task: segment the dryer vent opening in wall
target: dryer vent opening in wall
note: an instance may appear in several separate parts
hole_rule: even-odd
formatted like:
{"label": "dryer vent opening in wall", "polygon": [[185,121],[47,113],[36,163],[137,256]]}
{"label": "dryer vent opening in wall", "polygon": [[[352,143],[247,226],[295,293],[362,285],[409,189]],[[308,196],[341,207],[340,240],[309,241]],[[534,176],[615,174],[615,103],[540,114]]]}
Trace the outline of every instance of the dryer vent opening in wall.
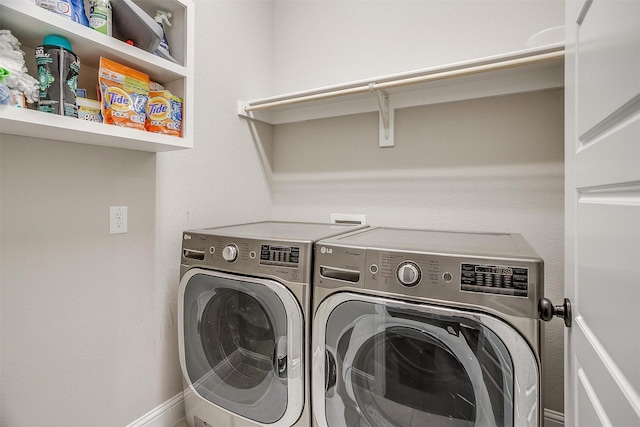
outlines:
{"label": "dryer vent opening in wall", "polygon": [[343,224],[362,225],[366,225],[367,221],[366,214],[340,214],[332,213],[330,216],[330,222],[333,224]]}

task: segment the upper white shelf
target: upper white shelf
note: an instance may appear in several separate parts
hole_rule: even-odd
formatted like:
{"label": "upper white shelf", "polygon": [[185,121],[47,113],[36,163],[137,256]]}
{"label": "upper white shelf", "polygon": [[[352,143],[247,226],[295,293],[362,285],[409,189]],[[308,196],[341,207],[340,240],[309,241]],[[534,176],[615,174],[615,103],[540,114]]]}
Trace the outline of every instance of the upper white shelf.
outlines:
{"label": "upper white shelf", "polygon": [[[154,13],[156,8],[173,13],[172,41],[172,54],[181,64],[177,64],[108,36],[39,7],[26,0],[0,0],[0,28],[10,30],[27,51],[41,45],[45,35],[54,34],[63,36],[70,40],[73,51],[81,60],[81,72],[96,73],[101,55],[145,73],[154,81],[158,82],[183,99],[183,137],[176,137],[80,120],[31,110],[0,106],[0,134],[7,134],[155,152],[193,148],[193,94],[194,90],[193,67],[194,11],[192,0],[144,0],[138,4],[148,13]],[[36,76],[35,70],[30,69],[30,75]]]}
{"label": "upper white shelf", "polygon": [[392,128],[393,111],[396,109],[458,100],[532,91],[564,86],[564,43],[550,45],[425,69],[390,75],[254,100],[238,102],[238,114],[249,118],[276,124],[375,111],[381,111],[381,128]]}
{"label": "upper white shelf", "polygon": [[0,0],[0,29],[10,29],[12,33],[24,46],[35,47],[42,44],[44,36],[48,34],[56,34],[68,38],[72,44],[73,51],[80,59],[82,65],[98,69],[101,55],[148,74],[152,80],[164,82],[186,77],[188,73],[185,67],[164,59],[112,37],[108,36],[44,9],[24,0]]}

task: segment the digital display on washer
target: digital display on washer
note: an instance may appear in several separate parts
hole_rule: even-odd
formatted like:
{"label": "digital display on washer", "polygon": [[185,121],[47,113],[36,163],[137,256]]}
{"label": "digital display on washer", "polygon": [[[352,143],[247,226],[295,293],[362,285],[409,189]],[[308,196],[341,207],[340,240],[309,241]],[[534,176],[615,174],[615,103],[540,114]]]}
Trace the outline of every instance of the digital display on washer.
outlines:
{"label": "digital display on washer", "polygon": [[528,268],[496,265],[478,264],[462,263],[460,272],[461,284],[461,290],[464,291],[523,297],[528,297]]}
{"label": "digital display on washer", "polygon": [[261,244],[260,264],[263,265],[289,267],[297,268],[299,263],[300,249],[299,247],[291,246],[277,245]]}

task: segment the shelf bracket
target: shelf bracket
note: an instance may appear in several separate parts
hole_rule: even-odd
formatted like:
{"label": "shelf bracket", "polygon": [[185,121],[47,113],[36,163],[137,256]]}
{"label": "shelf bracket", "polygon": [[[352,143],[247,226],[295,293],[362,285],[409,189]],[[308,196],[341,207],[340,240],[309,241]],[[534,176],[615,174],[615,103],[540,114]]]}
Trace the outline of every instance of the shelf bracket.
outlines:
{"label": "shelf bracket", "polygon": [[238,116],[243,117],[251,121],[258,121],[270,124],[273,124],[273,120],[272,115],[270,111],[256,110],[257,111],[249,110],[248,112],[249,103],[245,101],[238,100],[237,105],[237,112]]}
{"label": "shelf bracket", "polygon": [[375,83],[369,83],[369,92],[376,92],[379,110],[379,145],[381,148],[386,147],[394,147],[394,125],[393,127],[394,119],[394,109],[389,107],[389,94],[382,90],[375,89]]}

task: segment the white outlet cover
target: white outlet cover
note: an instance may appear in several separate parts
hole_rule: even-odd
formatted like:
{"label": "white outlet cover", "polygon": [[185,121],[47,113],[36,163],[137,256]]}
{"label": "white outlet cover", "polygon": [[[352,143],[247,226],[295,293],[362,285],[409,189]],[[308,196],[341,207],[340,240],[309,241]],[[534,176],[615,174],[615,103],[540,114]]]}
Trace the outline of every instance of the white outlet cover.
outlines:
{"label": "white outlet cover", "polygon": [[109,234],[123,234],[127,233],[128,229],[128,215],[127,206],[110,206],[109,211]]}

